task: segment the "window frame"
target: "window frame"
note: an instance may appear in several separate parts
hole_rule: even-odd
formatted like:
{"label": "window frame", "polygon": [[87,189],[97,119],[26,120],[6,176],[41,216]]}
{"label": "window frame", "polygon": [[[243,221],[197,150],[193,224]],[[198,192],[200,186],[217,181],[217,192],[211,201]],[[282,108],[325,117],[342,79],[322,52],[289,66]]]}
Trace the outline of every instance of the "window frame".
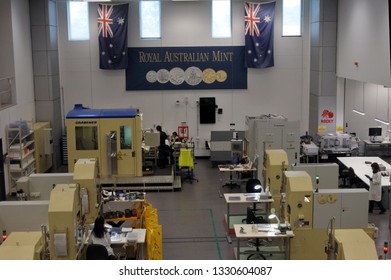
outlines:
{"label": "window frame", "polygon": [[222,36],[214,36],[213,32],[214,30],[213,26],[214,20],[213,21],[214,16],[213,9],[213,3],[216,1],[222,1],[220,0],[211,0],[211,38],[214,39],[219,39],[232,38],[232,0],[227,0],[223,2],[228,2],[230,6],[229,9],[230,16],[229,17],[229,34],[227,37],[226,35]]}
{"label": "window frame", "polygon": [[[162,38],[162,7],[161,0],[140,0],[139,3],[139,36],[140,40],[161,40]],[[157,37],[143,37],[142,34],[143,25],[142,24],[142,2],[158,2],[159,4],[159,36]]]}
{"label": "window frame", "polygon": [[[91,37],[90,30],[89,21],[90,23],[89,12],[89,3],[87,2],[71,1],[67,1],[67,19],[68,37],[68,41],[76,42],[79,41],[89,41]],[[70,5],[76,5],[78,4],[82,4],[86,5],[87,11],[86,10],[87,17],[87,21],[86,26],[88,30],[87,29],[88,38],[80,38],[76,39],[72,38],[71,17],[71,9]]]}
{"label": "window frame", "polygon": [[284,35],[284,2],[290,0],[282,0],[282,4],[281,13],[282,17],[281,18],[281,36],[284,37],[302,37],[303,35],[303,0],[300,0],[300,33],[299,35],[293,34],[295,35]]}

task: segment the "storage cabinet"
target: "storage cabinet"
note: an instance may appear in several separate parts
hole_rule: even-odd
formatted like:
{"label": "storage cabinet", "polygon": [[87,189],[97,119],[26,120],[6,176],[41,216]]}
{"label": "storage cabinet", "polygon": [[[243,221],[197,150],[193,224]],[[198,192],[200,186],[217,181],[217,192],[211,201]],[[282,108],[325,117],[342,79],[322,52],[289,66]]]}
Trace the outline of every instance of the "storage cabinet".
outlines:
{"label": "storage cabinet", "polygon": [[53,163],[53,143],[52,130],[49,122],[38,122],[33,125],[34,132],[35,148],[35,157],[36,173],[43,173],[48,171],[52,167]]}
{"label": "storage cabinet", "polygon": [[6,128],[8,160],[9,184],[10,192],[12,193],[16,192],[16,182],[20,177],[24,176],[28,176],[36,171],[35,162],[36,162],[35,155],[35,145],[34,132],[25,122],[21,122],[16,126]]}

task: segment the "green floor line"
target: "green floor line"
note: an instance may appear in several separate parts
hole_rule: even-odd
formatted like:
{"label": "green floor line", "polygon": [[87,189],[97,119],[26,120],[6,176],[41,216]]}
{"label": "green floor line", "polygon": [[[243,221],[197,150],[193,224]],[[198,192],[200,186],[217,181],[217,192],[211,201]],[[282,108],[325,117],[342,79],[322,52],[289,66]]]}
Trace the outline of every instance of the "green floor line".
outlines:
{"label": "green floor line", "polygon": [[219,260],[222,260],[221,252],[218,239],[216,228],[215,221],[212,208],[200,208],[196,209],[191,208],[187,209],[162,209],[157,211],[161,212],[178,211],[184,212],[189,211],[209,211],[210,216],[211,216],[213,232],[216,246],[217,251]]}
{"label": "green floor line", "polygon": [[209,211],[211,216],[213,229],[214,233],[215,240],[217,252],[218,252],[218,256],[219,260],[223,260],[222,259],[219,243],[216,230],[215,221],[212,208],[210,208]]}

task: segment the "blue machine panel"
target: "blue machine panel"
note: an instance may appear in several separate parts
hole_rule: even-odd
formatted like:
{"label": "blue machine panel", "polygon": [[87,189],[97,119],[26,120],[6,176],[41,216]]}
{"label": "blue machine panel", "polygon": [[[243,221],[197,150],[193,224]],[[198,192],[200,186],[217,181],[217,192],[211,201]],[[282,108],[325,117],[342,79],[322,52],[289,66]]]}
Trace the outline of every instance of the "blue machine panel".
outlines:
{"label": "blue machine panel", "polygon": [[133,118],[137,116],[138,114],[138,109],[132,108],[105,109],[92,109],[85,107],[82,106],[82,104],[75,104],[74,109],[68,112],[66,116],[67,119],[86,118]]}

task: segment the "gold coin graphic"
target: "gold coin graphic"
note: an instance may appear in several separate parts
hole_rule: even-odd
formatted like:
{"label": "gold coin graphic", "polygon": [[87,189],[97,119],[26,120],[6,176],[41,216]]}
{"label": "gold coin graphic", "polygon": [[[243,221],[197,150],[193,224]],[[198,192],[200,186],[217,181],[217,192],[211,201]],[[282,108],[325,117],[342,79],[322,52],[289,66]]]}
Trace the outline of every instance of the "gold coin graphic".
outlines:
{"label": "gold coin graphic", "polygon": [[209,68],[207,68],[203,70],[203,81],[207,84],[211,84],[215,82],[216,78],[216,73],[213,69]]}
{"label": "gold coin graphic", "polygon": [[218,72],[217,70],[216,76],[216,80],[219,82],[224,82],[227,78],[227,73],[223,70],[219,70]]}

